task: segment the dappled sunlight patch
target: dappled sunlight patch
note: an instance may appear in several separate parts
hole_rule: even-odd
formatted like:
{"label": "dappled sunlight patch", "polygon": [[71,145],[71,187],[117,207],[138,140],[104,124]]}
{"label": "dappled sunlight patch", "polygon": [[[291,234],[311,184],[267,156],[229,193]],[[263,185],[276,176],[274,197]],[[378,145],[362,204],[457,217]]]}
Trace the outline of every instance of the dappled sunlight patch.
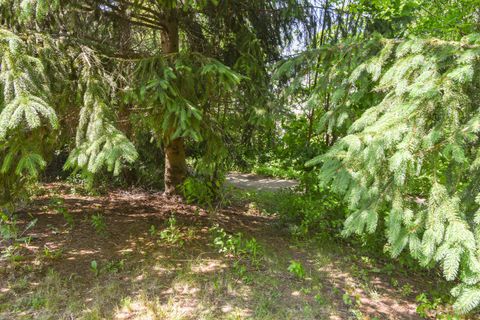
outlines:
{"label": "dappled sunlight patch", "polygon": [[[201,302],[197,297],[200,289],[186,282],[179,281],[162,291],[158,291],[158,288],[162,286],[163,282],[151,283],[150,278],[144,278],[144,282],[147,286],[141,288],[137,294],[124,296],[116,299],[116,303],[112,310],[112,319],[119,319],[196,319],[198,315],[204,313],[209,315],[210,312]],[[106,309],[110,303],[107,300],[96,306],[95,300],[91,302],[95,306],[92,306],[90,311],[99,314],[103,314],[107,311]],[[100,294],[104,295],[113,289],[115,291],[115,285]],[[119,296],[121,292],[116,292],[111,292],[110,296]]]}
{"label": "dappled sunlight patch", "polygon": [[79,250],[70,250],[69,253],[70,255],[75,256],[81,256],[90,255],[94,255],[99,253],[99,250],[85,249],[81,249]]}
{"label": "dappled sunlight patch", "polygon": [[221,307],[221,311],[224,313],[231,313],[233,311],[233,307],[229,304],[227,304]]}
{"label": "dappled sunlight patch", "polygon": [[192,264],[190,268],[193,273],[212,273],[217,272],[220,270],[227,268],[226,264],[219,260],[203,260],[195,264]]}
{"label": "dappled sunlight patch", "polygon": [[254,216],[261,215],[261,211],[258,208],[256,204],[257,203],[251,202],[253,203],[249,203],[247,207],[248,207],[248,211],[247,209],[246,213],[248,215]]}
{"label": "dappled sunlight patch", "polygon": [[[89,319],[283,319],[324,319],[323,315],[339,314],[339,319],[344,319],[349,309],[342,302],[342,295],[347,292],[366,314],[374,314],[379,305],[388,306],[387,312],[405,308],[405,300],[392,305],[392,297],[398,292],[394,289],[385,290],[385,280],[370,276],[371,285],[361,288],[349,269],[343,268],[344,261],[339,261],[326,246],[311,248],[295,244],[279,233],[274,221],[279,217],[265,215],[256,206],[247,207],[243,205],[228,207],[207,219],[195,212],[196,207],[170,202],[166,205],[175,211],[166,211],[163,198],[141,197],[141,203],[124,201],[119,204],[113,195],[108,201],[103,198],[65,202],[68,212],[85,212],[85,218],[75,218],[75,227],[69,230],[69,234],[62,232],[68,227],[62,218],[46,220],[39,216],[39,225],[34,231],[38,236],[29,244],[36,253],[21,270],[29,275],[22,282],[18,278],[9,286],[7,279],[1,286],[0,303],[13,304],[6,309],[13,314],[5,319],[20,318],[20,312],[10,310],[28,310],[26,314],[32,318],[43,316],[60,318],[64,315]],[[108,235],[97,235],[88,218],[93,214],[100,214],[105,217]],[[304,278],[298,279],[287,273],[288,264],[292,258],[302,262],[306,271]],[[62,259],[45,259],[43,250],[46,246],[51,254],[62,248]],[[57,280],[45,280],[43,275],[46,268],[55,268]],[[217,231],[224,230],[226,234],[215,241],[221,233],[212,233],[212,225],[218,225]],[[91,261],[97,261],[98,271],[91,269]],[[147,211],[153,213],[147,219],[142,216]],[[335,248],[334,254],[340,254],[341,248]],[[101,211],[90,212],[91,207]],[[230,251],[218,253],[227,247]],[[147,198],[149,207],[144,206]],[[72,208],[78,202],[80,207]],[[241,242],[238,233],[242,233]]]}
{"label": "dappled sunlight patch", "polygon": [[239,283],[236,283],[234,287],[230,287],[228,291],[231,296],[231,297],[239,299],[241,301],[247,301],[251,300],[252,297],[254,292],[254,288],[252,286]]}
{"label": "dappled sunlight patch", "polygon": [[177,295],[188,296],[193,297],[197,296],[201,289],[196,286],[194,286],[190,283],[175,283],[172,289],[172,293],[176,294]]}
{"label": "dappled sunlight patch", "polygon": [[143,297],[137,297],[133,299],[129,297],[122,299],[119,306],[117,306],[116,311],[113,316],[114,319],[122,320],[133,319],[131,318],[140,319],[154,319],[156,315],[151,309],[150,307],[152,303],[147,303]]}
{"label": "dappled sunlight patch", "polygon": [[156,264],[152,267],[152,271],[154,271],[159,275],[167,273],[172,271],[172,268],[170,268],[163,266],[159,264]]}
{"label": "dappled sunlight patch", "polygon": [[235,187],[245,189],[268,190],[273,191],[288,188],[292,188],[297,186],[299,182],[292,180],[282,179],[268,178],[250,174],[232,173],[227,176],[227,183]]}
{"label": "dappled sunlight patch", "polygon": [[201,312],[201,304],[200,306],[196,300],[195,302],[189,301],[185,301],[181,299],[175,298],[171,298],[166,305],[162,305],[162,309],[167,319],[180,319],[188,317],[193,317],[197,313]]}
{"label": "dappled sunlight patch", "polygon": [[243,319],[251,317],[253,313],[252,310],[244,308],[236,307],[229,304],[222,306],[221,309],[222,313],[223,313],[229,317],[226,319]]}
{"label": "dappled sunlight patch", "polygon": [[117,252],[122,255],[129,254],[133,253],[134,251],[134,249],[132,248],[124,248],[117,251]]}

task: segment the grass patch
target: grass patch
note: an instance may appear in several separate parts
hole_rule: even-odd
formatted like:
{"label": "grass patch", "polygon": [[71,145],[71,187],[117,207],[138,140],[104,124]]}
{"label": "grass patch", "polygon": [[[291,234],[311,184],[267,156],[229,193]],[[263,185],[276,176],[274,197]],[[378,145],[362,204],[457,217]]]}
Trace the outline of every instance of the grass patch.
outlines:
{"label": "grass patch", "polygon": [[[235,192],[231,195],[232,201],[228,208],[211,214],[198,207],[167,200],[162,197],[154,198],[149,194],[111,194],[108,209],[100,198],[70,194],[61,201],[61,207],[73,217],[75,224],[67,223],[58,213],[58,206],[51,209],[48,200],[39,203],[37,211],[32,207],[32,215],[39,221],[27,236],[36,235],[18,251],[24,253],[22,261],[3,269],[0,285],[0,319],[7,319],[235,319],[320,319],[332,317],[347,319],[353,316],[353,312],[374,318],[375,312],[357,303],[362,299],[372,301],[382,299],[388,302],[382,306],[395,314],[398,309],[388,309],[390,305],[405,306],[407,301],[416,303],[417,286],[398,275],[397,269],[384,266],[341,243],[320,238],[307,242],[293,232],[294,237],[285,236],[284,228],[295,231],[294,226],[302,223],[298,216],[313,218],[307,232],[320,232],[313,224],[320,223],[324,235],[328,235],[327,229],[336,227],[331,223],[336,203],[329,199],[311,200],[309,196],[297,193]],[[422,314],[431,315],[445,304],[430,294],[419,299]],[[92,222],[94,214],[102,217],[99,225],[106,225],[108,232],[99,232]],[[19,217],[19,228],[23,219]]]}
{"label": "grass patch", "polygon": [[292,167],[287,167],[281,166],[275,163],[268,164],[258,164],[253,167],[252,172],[259,175],[263,176],[280,178],[287,179],[298,179],[301,175],[300,171],[296,170]]}

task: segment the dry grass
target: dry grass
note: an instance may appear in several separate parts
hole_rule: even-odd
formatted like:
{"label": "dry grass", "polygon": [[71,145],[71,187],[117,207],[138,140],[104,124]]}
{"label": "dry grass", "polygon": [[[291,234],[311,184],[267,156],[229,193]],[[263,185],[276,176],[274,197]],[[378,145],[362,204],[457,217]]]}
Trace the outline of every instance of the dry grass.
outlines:
{"label": "dry grass", "polygon": [[[0,299],[0,319],[350,319],[416,319],[414,296],[399,298],[399,291],[380,278],[371,277],[370,285],[354,276],[351,261],[339,261],[337,251],[295,247],[275,226],[274,219],[249,210],[247,206],[234,206],[212,215],[199,208],[165,199],[159,194],[115,192],[103,197],[90,197],[71,194],[64,185],[48,185],[44,196],[38,197],[29,210],[20,216],[27,223],[27,212],[40,220],[30,232],[33,241],[22,249],[24,260],[15,262],[1,262]],[[218,246],[214,248],[211,227],[217,224],[231,235],[241,231],[247,239],[255,237],[262,249],[254,264],[249,256],[218,252]],[[75,218],[72,229],[52,207],[51,199],[54,195],[63,199],[62,206]],[[300,280],[287,271],[292,258],[304,264],[306,275]],[[100,214],[105,221],[106,233],[97,232],[91,217]],[[352,297],[352,303],[345,302],[345,294]],[[169,219],[173,214],[176,220],[173,226]],[[96,261],[97,267],[92,269],[92,261]]]}

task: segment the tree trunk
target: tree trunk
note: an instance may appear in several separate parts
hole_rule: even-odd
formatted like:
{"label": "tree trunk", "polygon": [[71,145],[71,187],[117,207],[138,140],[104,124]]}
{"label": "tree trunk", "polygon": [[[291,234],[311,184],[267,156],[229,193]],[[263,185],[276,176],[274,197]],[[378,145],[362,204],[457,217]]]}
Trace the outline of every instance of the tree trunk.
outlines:
{"label": "tree trunk", "polygon": [[186,167],[184,142],[183,138],[178,138],[165,145],[165,177],[165,195],[172,195],[179,194],[179,186],[184,182],[187,172]]}
{"label": "tree trunk", "polygon": [[[177,128],[172,128],[165,134],[164,141],[165,165],[164,179],[165,189],[165,195],[177,195],[181,192],[179,188],[186,178],[187,170],[185,154],[184,138],[171,139],[171,135],[175,130]],[[179,52],[179,36],[178,21],[176,17],[176,12],[172,10],[166,22],[166,27],[162,34],[162,50],[164,54],[171,54]]]}

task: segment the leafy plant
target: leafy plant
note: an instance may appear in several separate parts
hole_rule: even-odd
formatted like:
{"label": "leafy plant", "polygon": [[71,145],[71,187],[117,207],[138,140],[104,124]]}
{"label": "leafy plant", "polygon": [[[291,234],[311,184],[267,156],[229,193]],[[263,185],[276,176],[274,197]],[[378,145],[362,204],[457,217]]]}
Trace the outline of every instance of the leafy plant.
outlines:
{"label": "leafy plant", "polygon": [[301,176],[301,172],[291,167],[281,165],[278,161],[271,161],[271,162],[260,164],[255,165],[252,170],[255,174],[266,176],[283,178],[290,179],[296,179]]}
{"label": "leafy plant", "polygon": [[235,260],[233,264],[233,270],[236,275],[245,283],[247,284],[252,282],[253,281],[252,276],[247,268],[247,266],[240,260]]}
{"label": "leafy plant", "polygon": [[149,232],[150,236],[155,237],[153,236],[157,236],[158,232],[157,228],[153,225],[151,225],[149,229]]}
{"label": "leafy plant", "polygon": [[43,256],[48,259],[52,260],[56,260],[62,257],[63,253],[63,249],[62,248],[56,249],[51,249],[47,246],[44,246],[43,252]]}
{"label": "leafy plant", "polygon": [[120,259],[122,260],[112,260],[107,262],[107,263],[102,269],[110,273],[117,273],[121,271],[125,268],[125,259]]}
{"label": "leafy plant", "polygon": [[407,284],[406,284],[401,287],[401,292],[402,296],[406,297],[412,294],[413,290],[413,287],[411,285]]}
{"label": "leafy plant", "polygon": [[246,262],[250,265],[256,268],[260,267],[264,254],[264,248],[257,242],[255,238],[246,239],[242,233],[233,234],[228,234],[225,230],[217,225],[215,225],[208,230],[212,233],[214,247],[221,253],[225,254],[234,258],[238,261],[242,260]]}
{"label": "leafy plant", "polygon": [[342,295],[342,299],[345,305],[349,306],[353,305],[353,303],[352,299],[348,293],[345,293]]}
{"label": "leafy plant", "polygon": [[303,266],[301,262],[293,260],[291,260],[288,269],[288,271],[298,278],[300,279],[304,279],[306,274]]}
{"label": "leafy plant", "polygon": [[290,232],[294,238],[298,240],[311,238],[316,235],[320,236],[341,238],[340,233],[343,226],[343,222],[345,214],[342,204],[336,196],[331,194],[328,189],[323,192],[318,192],[301,193],[284,190],[276,192],[258,191],[260,192],[244,192],[239,194],[241,201],[249,201],[253,206],[264,214],[269,215],[278,215],[281,221],[289,227]]}
{"label": "leafy plant", "polygon": [[98,213],[91,216],[91,224],[94,228],[96,233],[100,235],[105,235],[107,230],[107,225],[105,219],[103,215],[99,213]]}
{"label": "leafy plant", "polygon": [[98,276],[100,272],[97,261],[96,260],[92,260],[90,264],[90,268],[91,272],[93,272],[95,276]]}
{"label": "leafy plant", "polygon": [[324,297],[320,294],[316,294],[314,297],[315,301],[320,305],[325,305],[327,302]]}
{"label": "leafy plant", "polygon": [[23,257],[17,253],[21,250],[22,245],[29,243],[31,238],[25,235],[27,231],[34,227],[38,220],[39,219],[32,219],[24,228],[20,228],[17,221],[15,214],[8,214],[8,210],[4,209],[5,210],[0,210],[0,244],[2,248],[2,258],[6,258],[13,262],[19,260]]}
{"label": "leafy plant", "polygon": [[215,199],[216,195],[215,189],[219,189],[220,183],[218,182],[214,182],[198,178],[190,177],[185,180],[182,186],[182,191],[188,203],[194,203],[205,206],[212,207],[213,203]]}
{"label": "leafy plant", "polygon": [[74,228],[75,223],[73,215],[67,209],[64,204],[64,200],[63,199],[54,197],[50,201],[51,205],[53,208],[57,213],[62,215],[70,229]]}
{"label": "leafy plant", "polygon": [[185,235],[184,234],[178,225],[177,221],[174,217],[170,217],[167,222],[167,227],[157,233],[162,241],[168,244],[177,246],[181,247],[183,246],[185,241],[184,240]]}
{"label": "leafy plant", "polygon": [[464,319],[464,317],[454,313],[451,309],[449,301],[451,300],[451,298],[443,294],[441,296],[435,295],[430,296],[430,295],[426,293],[422,293],[416,296],[416,300],[418,304],[416,311],[419,316],[427,319],[433,317],[440,320],[457,320]]}

